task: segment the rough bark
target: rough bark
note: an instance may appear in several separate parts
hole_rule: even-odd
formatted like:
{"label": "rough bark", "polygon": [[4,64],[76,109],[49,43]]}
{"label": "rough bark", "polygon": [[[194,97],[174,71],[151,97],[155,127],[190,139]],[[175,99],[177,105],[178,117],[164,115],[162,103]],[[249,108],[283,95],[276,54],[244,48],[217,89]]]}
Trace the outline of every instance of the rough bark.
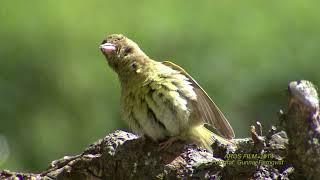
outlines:
{"label": "rough bark", "polygon": [[166,150],[159,150],[158,144],[149,140],[124,131],[116,131],[99,140],[85,149],[82,154],[74,156],[66,156],[61,159],[53,161],[48,169],[38,174],[12,172],[5,170],[0,173],[0,178],[47,179],[177,179],[181,178],[186,179],[213,179],[217,178],[226,179],[263,179],[267,178],[274,179],[315,179],[320,176],[320,131],[319,102],[317,93],[314,86],[309,81],[296,81],[290,83],[288,88],[289,96],[288,110],[284,113],[281,109],[279,115],[279,125],[273,126],[263,137],[260,122],[250,127],[251,137],[242,139],[233,139],[234,146],[227,146],[217,140],[212,146],[214,154],[212,154],[194,145],[183,142],[178,142]]}

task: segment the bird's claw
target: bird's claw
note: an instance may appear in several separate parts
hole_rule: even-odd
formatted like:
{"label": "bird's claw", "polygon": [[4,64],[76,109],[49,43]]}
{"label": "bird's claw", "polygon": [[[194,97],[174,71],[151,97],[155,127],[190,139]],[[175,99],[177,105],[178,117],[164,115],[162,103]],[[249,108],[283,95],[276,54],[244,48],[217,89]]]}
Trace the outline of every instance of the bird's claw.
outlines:
{"label": "bird's claw", "polygon": [[165,141],[160,143],[159,146],[159,150],[165,150],[169,148],[172,144],[178,140],[180,139],[177,137],[170,137],[169,139]]}

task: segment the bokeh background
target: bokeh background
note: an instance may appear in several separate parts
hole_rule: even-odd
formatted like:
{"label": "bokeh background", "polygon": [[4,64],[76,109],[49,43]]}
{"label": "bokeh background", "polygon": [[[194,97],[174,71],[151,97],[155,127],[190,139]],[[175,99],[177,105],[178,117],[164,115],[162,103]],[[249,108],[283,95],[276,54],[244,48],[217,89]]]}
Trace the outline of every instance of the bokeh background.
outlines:
{"label": "bokeh background", "polygon": [[113,33],[122,33],[135,40],[148,55],[157,60],[170,60],[184,67],[203,87],[225,113],[236,133],[237,137],[246,137],[249,133],[249,125],[258,120],[262,122],[266,131],[277,119],[277,110],[285,107],[287,99],[286,88],[290,80],[307,79],[319,85],[320,81],[319,61],[320,57],[320,14],[318,1],[231,1],[199,1],[191,3],[182,0],[144,1],[115,1],[103,0],[81,1],[77,0],[15,1],[3,0],[0,6],[0,169],[38,172],[47,167],[51,160],[79,153],[92,142],[117,129],[127,128],[119,118],[119,84],[116,75],[108,68],[104,58],[97,47],[106,35]]}

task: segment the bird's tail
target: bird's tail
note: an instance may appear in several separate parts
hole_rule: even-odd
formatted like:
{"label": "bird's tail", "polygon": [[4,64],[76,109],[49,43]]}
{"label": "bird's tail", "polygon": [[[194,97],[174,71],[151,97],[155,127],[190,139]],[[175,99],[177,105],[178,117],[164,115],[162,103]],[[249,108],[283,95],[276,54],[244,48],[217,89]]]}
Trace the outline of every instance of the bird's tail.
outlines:
{"label": "bird's tail", "polygon": [[212,152],[212,148],[211,145],[216,141],[218,141],[223,144],[228,145],[233,145],[233,143],[226,139],[212,132],[202,125],[198,125],[200,126],[196,126],[189,131],[189,134],[192,140],[198,144],[200,146],[208,150],[208,151]]}

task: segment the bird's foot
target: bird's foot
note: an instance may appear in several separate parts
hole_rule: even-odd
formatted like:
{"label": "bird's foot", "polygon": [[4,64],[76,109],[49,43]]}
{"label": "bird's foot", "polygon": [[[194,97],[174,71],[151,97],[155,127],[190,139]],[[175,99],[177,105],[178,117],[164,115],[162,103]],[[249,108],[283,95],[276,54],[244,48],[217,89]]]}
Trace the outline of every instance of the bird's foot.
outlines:
{"label": "bird's foot", "polygon": [[167,149],[174,143],[180,139],[178,136],[174,136],[176,137],[171,137],[167,140],[164,140],[166,141],[160,143],[159,145],[159,149],[161,150],[165,150]]}

